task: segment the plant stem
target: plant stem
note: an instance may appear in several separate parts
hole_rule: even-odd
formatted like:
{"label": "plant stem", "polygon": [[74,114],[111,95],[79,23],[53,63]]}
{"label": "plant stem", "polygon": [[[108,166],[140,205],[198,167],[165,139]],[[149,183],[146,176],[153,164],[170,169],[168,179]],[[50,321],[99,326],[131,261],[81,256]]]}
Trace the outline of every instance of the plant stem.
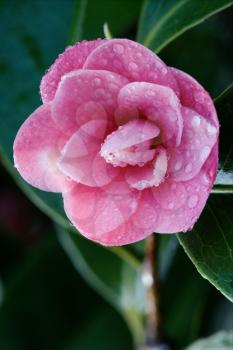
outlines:
{"label": "plant stem", "polygon": [[152,233],[146,240],[146,249],[144,266],[143,282],[146,288],[147,308],[147,314],[146,337],[146,346],[155,346],[160,344],[160,305],[159,294],[158,271],[158,235]]}

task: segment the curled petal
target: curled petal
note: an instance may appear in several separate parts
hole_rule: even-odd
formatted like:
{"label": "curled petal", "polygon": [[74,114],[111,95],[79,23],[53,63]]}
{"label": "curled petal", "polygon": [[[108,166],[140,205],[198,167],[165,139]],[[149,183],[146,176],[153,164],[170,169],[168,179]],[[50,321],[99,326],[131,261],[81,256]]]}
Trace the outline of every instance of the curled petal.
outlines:
{"label": "curled petal", "polygon": [[110,165],[106,163],[104,159],[99,154],[100,148],[106,132],[107,126],[107,122],[104,120],[93,120],[80,127],[80,128],[70,139],[62,150],[62,156],[58,163],[59,168],[62,172],[73,180],[89,186],[96,187],[105,185],[112,181],[112,179],[118,174],[118,169],[114,168]]}
{"label": "curled petal", "polygon": [[154,83],[171,87],[179,96],[179,89],[177,83],[169,69],[159,57],[151,51],[138,43],[125,39],[114,39],[105,42],[104,44],[94,50],[88,57],[84,65],[84,69],[101,69],[111,71],[122,75],[131,81],[141,81]]}
{"label": "curled petal", "polygon": [[[182,112],[184,123],[183,133],[181,143],[178,147],[171,151],[170,155],[168,172],[175,181],[185,181],[190,179],[197,175],[206,160],[209,156],[213,147],[217,141],[218,137],[218,128],[191,109],[183,108]],[[217,162],[216,158],[215,162]]]}
{"label": "curled petal", "polygon": [[62,76],[74,70],[77,70],[82,68],[85,61],[88,55],[97,47],[105,42],[105,40],[99,40],[89,41],[83,41],[74,45],[69,47],[61,54],[59,56],[44,76],[41,82],[40,89],[42,99],[44,103],[47,102],[52,101],[55,95],[57,88]]}
{"label": "curled petal", "polygon": [[51,110],[50,105],[46,104],[39,107],[24,123],[19,130],[14,143],[14,162],[16,167],[24,179],[32,185],[46,191],[57,192],[65,191],[67,189],[71,186],[72,182],[67,180],[65,176],[61,173],[57,167],[57,161],[60,155],[60,150],[66,141],[67,138],[64,135],[56,126],[51,116]]}
{"label": "curled petal", "polygon": [[155,122],[160,129],[161,133],[161,141],[166,143],[169,147],[173,147],[179,145],[181,139],[183,127],[183,120],[180,111],[180,104],[178,99],[174,92],[170,88],[154,84],[141,82],[129,83],[121,89],[118,98],[119,105],[131,108],[135,108],[137,109],[150,120]]}
{"label": "curled petal", "polygon": [[168,233],[185,232],[192,229],[194,225],[201,213],[205,205],[215,178],[217,169],[217,164],[216,160],[218,151],[216,145],[213,149],[208,159],[198,174],[190,180],[183,182],[174,182],[169,178],[159,186],[152,189],[154,200],[154,205],[158,213],[158,221],[154,227],[154,231],[160,233]]}
{"label": "curled petal", "polygon": [[205,117],[216,126],[220,125],[219,124],[215,108],[212,100],[210,96],[206,90],[192,77],[186,73],[174,68],[169,68],[176,79],[179,86],[180,92],[180,98],[182,105],[189,108],[195,110],[199,114]]}
{"label": "curled petal", "polygon": [[122,126],[121,126],[107,137],[101,148],[101,156],[105,158],[106,161],[115,165],[121,166],[143,164],[153,158],[155,151],[150,149],[147,141],[151,140],[155,138],[159,135],[159,130],[153,122],[142,120],[133,120]]}
{"label": "curled petal", "polygon": [[131,216],[115,229],[94,237],[94,240],[103,245],[108,246],[119,246],[137,242],[138,241],[143,239],[152,234],[158,218],[157,210],[154,205],[153,197],[150,191],[146,190],[141,191],[136,210]]}
{"label": "curled petal", "polygon": [[126,174],[126,180],[132,188],[139,189],[137,190],[142,190],[146,188],[154,186],[158,186],[164,179],[166,174],[168,161],[167,157],[166,150],[162,148],[156,150],[157,155],[154,161],[147,164],[142,167],[131,167],[127,169]]}
{"label": "curled petal", "polygon": [[[117,96],[120,89],[127,83],[126,79],[114,73],[103,71],[95,71],[81,70],[79,71],[74,71],[71,73],[64,76],[59,85],[55,98],[52,105],[52,115],[57,124],[66,134],[70,136],[77,131],[78,127],[90,119],[104,119],[108,118],[109,122],[114,120],[114,114],[117,104]],[[91,115],[94,108],[94,117]]]}
{"label": "curled petal", "polygon": [[64,193],[64,204],[67,215],[76,228],[84,235],[92,240],[101,241],[101,237],[106,233],[116,229],[126,221],[135,211],[137,207],[137,203],[140,195],[138,191],[130,189],[126,183],[126,182],[121,179],[106,186],[93,189],[93,188],[79,184],[78,184],[68,193]]}

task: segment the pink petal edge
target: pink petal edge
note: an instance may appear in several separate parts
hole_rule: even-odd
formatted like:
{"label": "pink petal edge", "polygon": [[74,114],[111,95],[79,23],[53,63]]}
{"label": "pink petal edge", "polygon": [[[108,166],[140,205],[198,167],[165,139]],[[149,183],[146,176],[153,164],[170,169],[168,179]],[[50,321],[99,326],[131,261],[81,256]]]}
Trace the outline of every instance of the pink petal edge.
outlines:
{"label": "pink petal edge", "polygon": [[17,134],[14,144],[14,160],[15,166],[18,170],[23,178],[32,185],[44,191],[61,192],[69,189],[72,184],[57,168],[57,160],[60,155],[60,151],[66,141],[65,135],[59,130],[57,128],[51,116],[51,106],[47,104],[41,106],[35,110],[27,120],[22,125]]}

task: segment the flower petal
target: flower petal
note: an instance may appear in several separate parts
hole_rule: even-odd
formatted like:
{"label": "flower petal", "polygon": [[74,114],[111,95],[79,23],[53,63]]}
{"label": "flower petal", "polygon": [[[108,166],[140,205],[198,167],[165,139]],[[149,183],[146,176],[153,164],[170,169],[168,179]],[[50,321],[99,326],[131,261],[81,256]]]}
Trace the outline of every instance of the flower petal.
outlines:
{"label": "flower petal", "polygon": [[108,41],[107,41],[102,45],[94,50],[88,57],[84,65],[84,69],[101,69],[111,71],[122,75],[131,81],[141,81],[155,83],[171,87],[179,96],[179,89],[175,79],[174,78],[169,69],[159,57],[151,51],[138,43],[125,39],[113,39]]}
{"label": "flower petal", "polygon": [[183,106],[188,107],[194,110],[199,114],[206,118],[216,126],[218,126],[218,120],[215,108],[212,100],[207,91],[192,77],[186,73],[174,68],[169,68],[176,79],[179,86],[180,92],[180,99]]}
{"label": "flower petal", "polygon": [[113,178],[118,174],[118,170],[105,162],[105,161],[99,154],[100,148],[106,132],[107,124],[106,120],[93,120],[80,127],[80,128],[71,138],[67,143],[62,151],[62,155],[58,166],[61,171],[62,172],[73,180],[89,186],[96,187],[105,185],[112,181]]}
{"label": "flower petal", "polygon": [[181,143],[178,147],[171,151],[170,155],[168,173],[170,173],[172,177],[175,181],[186,181],[192,178],[197,175],[206,160],[210,154],[211,151],[218,138],[218,128],[213,125],[209,122],[203,117],[199,115],[194,111],[188,108],[182,108],[182,112],[184,123],[183,133]]}
{"label": "flower petal", "polygon": [[164,180],[166,174],[168,161],[167,158],[166,150],[161,147],[156,150],[157,155],[154,161],[147,164],[142,167],[129,167],[126,172],[125,177],[126,175],[126,180],[131,187],[140,190],[142,190],[148,187],[157,186]]}
{"label": "flower petal", "polygon": [[[77,131],[78,127],[89,120],[91,117],[92,112],[91,108],[86,108],[87,103],[92,103],[92,107],[95,106],[95,114],[94,118],[105,119],[108,113],[108,120],[114,122],[114,112],[117,105],[117,96],[120,89],[127,83],[126,79],[114,73],[103,71],[79,70],[81,71],[75,71],[64,76],[63,77],[57,91],[53,102],[52,115],[57,124],[66,134],[70,136]],[[85,113],[82,112],[86,109]]]}
{"label": "flower petal", "polygon": [[40,87],[41,96],[44,103],[53,100],[56,92],[57,88],[62,76],[74,70],[81,69],[86,59],[91,52],[97,47],[103,44],[105,40],[98,39],[93,41],[84,41],[77,43],[73,46],[68,47],[63,53],[59,55],[59,56],[42,79]]}
{"label": "flower petal", "polygon": [[157,217],[158,217],[156,209],[154,205],[153,198],[151,192],[145,190],[141,191],[141,195],[138,203],[136,211],[125,221],[119,226],[113,230],[105,233],[101,235],[94,237],[94,240],[101,244],[105,246],[119,246],[134,243],[145,238],[151,234],[152,234],[157,221]]}
{"label": "flower petal", "polygon": [[129,83],[121,89],[118,98],[119,105],[131,108],[136,108],[150,120],[154,121],[161,131],[161,141],[166,143],[169,148],[179,144],[182,136],[183,120],[180,111],[180,106],[178,98],[170,88],[154,84],[141,82]]}
{"label": "flower petal", "polygon": [[218,155],[218,148],[216,144],[213,149],[210,156],[197,176],[191,180],[186,182],[174,183],[168,179],[159,186],[140,191],[141,195],[139,199],[136,211],[121,225],[115,229],[100,236],[94,240],[106,246],[115,246],[133,243],[143,239],[154,232],[161,233],[175,233],[190,230],[193,226],[198,218],[204,207],[208,198],[209,193],[215,179],[217,170],[217,164],[216,160]]}
{"label": "flower petal", "polygon": [[115,229],[124,223],[136,210],[138,199],[140,195],[138,191],[129,189],[128,185],[121,178],[119,181],[115,181],[108,185],[103,187],[94,189],[90,187],[78,184],[68,193],[64,193],[64,205],[67,215],[76,228],[84,235],[88,238],[98,241],[101,240],[102,235]]}
{"label": "flower petal", "polygon": [[72,182],[67,180],[65,176],[57,169],[57,161],[60,154],[60,149],[66,141],[66,138],[62,132],[58,130],[51,116],[51,109],[49,104],[40,106],[36,111],[34,111],[31,115],[24,123],[19,130],[14,143],[14,161],[16,167],[24,179],[32,185],[46,191],[56,192],[60,192],[70,187]]}
{"label": "flower petal", "polygon": [[155,124],[149,121],[143,120],[133,120],[122,126],[121,126],[115,131],[109,134],[102,146],[100,154],[104,157],[106,161],[116,166],[126,166],[127,164],[134,165],[142,165],[146,162],[152,160],[155,152],[154,150],[149,149],[149,145],[147,141],[151,140],[155,138],[159,135],[159,130]]}
{"label": "flower petal", "polygon": [[174,182],[169,178],[159,186],[152,189],[154,200],[154,204],[157,208],[158,216],[158,220],[154,228],[154,231],[160,233],[168,233],[185,232],[192,229],[193,226],[200,215],[205,205],[216,176],[217,166],[217,145],[216,145],[204,166],[196,176],[190,180],[183,182]]}

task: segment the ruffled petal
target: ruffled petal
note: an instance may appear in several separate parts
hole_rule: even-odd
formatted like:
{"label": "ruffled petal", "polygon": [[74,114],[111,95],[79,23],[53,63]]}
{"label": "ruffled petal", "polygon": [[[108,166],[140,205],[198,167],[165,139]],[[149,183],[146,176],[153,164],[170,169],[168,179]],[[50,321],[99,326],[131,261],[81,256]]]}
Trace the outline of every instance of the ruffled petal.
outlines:
{"label": "ruffled petal", "polygon": [[84,65],[84,69],[101,69],[111,71],[122,75],[131,81],[141,81],[159,84],[171,87],[179,96],[179,89],[175,79],[174,78],[169,69],[159,57],[151,51],[138,43],[125,39],[113,39],[106,42],[102,45],[94,50],[88,57]]}
{"label": "ruffled petal", "polygon": [[[108,119],[108,121],[114,122],[114,114],[117,104],[117,96],[120,89],[127,83],[128,80],[114,73],[103,71],[79,70],[81,71],[75,71],[64,76],[63,77],[60,83],[52,105],[52,115],[57,124],[66,134],[70,136],[77,131],[78,127],[90,119]],[[94,107],[94,118],[92,115],[92,110]]]}
{"label": "ruffled petal", "polygon": [[59,162],[58,166],[61,171],[62,172],[73,180],[89,186],[96,187],[102,186],[108,184],[119,173],[118,169],[113,167],[105,162],[105,161],[99,154],[100,148],[106,132],[107,126],[107,122],[103,120],[93,120],[80,127],[80,128],[70,139],[62,150],[62,156]]}
{"label": "ruffled petal", "polygon": [[161,147],[156,150],[157,155],[154,161],[147,164],[142,167],[129,167],[126,172],[125,177],[126,175],[126,180],[131,187],[140,190],[150,187],[154,186],[158,186],[164,179],[166,174],[168,161],[167,157],[166,150]]}
{"label": "ruffled petal", "polygon": [[173,233],[191,230],[205,206],[210,191],[216,177],[217,169],[216,159],[218,158],[218,145],[215,145],[208,159],[197,176],[191,180],[186,182],[175,183],[168,179],[159,186],[140,191],[141,195],[135,212],[121,225],[115,229],[102,235],[94,240],[106,246],[118,246],[133,243],[143,239],[154,232],[161,233]]}
{"label": "ruffled petal", "polygon": [[142,120],[133,120],[122,126],[121,126],[107,137],[101,148],[101,156],[105,158],[106,162],[110,163],[116,166],[136,165],[142,165],[146,162],[152,160],[156,150],[149,149],[150,145],[147,141],[151,140],[155,138],[159,135],[159,130],[153,122]]}
{"label": "ruffled petal", "polygon": [[205,117],[216,126],[218,127],[219,124],[215,108],[212,100],[210,96],[206,90],[192,77],[186,73],[174,68],[169,68],[176,79],[179,86],[180,92],[180,99],[183,106],[190,108],[194,110],[199,114]]}
{"label": "ruffled petal", "polygon": [[178,147],[171,151],[170,155],[168,172],[175,181],[186,181],[191,179],[196,176],[209,156],[213,147],[218,139],[218,128],[194,111],[188,108],[183,108],[182,112],[184,123],[183,133],[181,143]]}
{"label": "ruffled petal", "polygon": [[160,233],[168,233],[185,232],[192,229],[193,226],[199,217],[205,205],[216,176],[217,166],[217,144],[213,149],[208,159],[198,174],[190,180],[183,182],[172,182],[171,178],[159,186],[153,188],[154,205],[157,207],[158,216],[158,220],[154,228],[154,231]]}
{"label": "ruffled petal", "polygon": [[183,120],[180,111],[180,104],[178,99],[174,92],[170,88],[154,84],[141,82],[129,83],[121,89],[118,98],[118,102],[120,106],[124,106],[130,108],[135,108],[137,109],[150,120],[154,121],[161,131],[161,141],[167,144],[168,147],[173,147],[179,144],[181,139],[183,127]]}
{"label": "ruffled petal", "polygon": [[53,100],[56,92],[57,88],[62,76],[74,70],[77,70],[82,68],[85,61],[88,55],[97,47],[105,42],[105,40],[98,39],[93,41],[83,41],[67,48],[63,53],[59,55],[59,56],[54,63],[49,69],[42,79],[40,87],[41,96],[44,103]]}
{"label": "ruffled petal", "polygon": [[14,143],[14,162],[16,167],[24,179],[32,185],[46,191],[57,192],[65,191],[67,189],[72,185],[72,182],[67,180],[65,176],[57,169],[57,161],[60,154],[60,150],[66,141],[67,139],[61,131],[56,126],[51,116],[51,109],[49,104],[41,106],[31,114],[31,115],[24,123],[19,130]]}
{"label": "ruffled petal", "polygon": [[106,186],[93,189],[93,188],[79,184],[68,193],[64,193],[64,205],[67,215],[76,228],[85,236],[90,239],[97,241],[101,241],[101,236],[106,233],[114,230],[128,220],[128,219],[135,211],[137,207],[137,203],[140,195],[138,191],[133,190],[129,188],[125,181],[120,179]]}
{"label": "ruffled petal", "polygon": [[158,215],[154,203],[152,194],[147,190],[143,190],[145,191],[141,191],[141,195],[138,201],[137,210],[131,215],[129,219],[125,221],[119,226],[113,230],[105,233],[93,239],[104,246],[120,246],[128,244],[134,243],[143,239],[152,234],[157,221]]}

